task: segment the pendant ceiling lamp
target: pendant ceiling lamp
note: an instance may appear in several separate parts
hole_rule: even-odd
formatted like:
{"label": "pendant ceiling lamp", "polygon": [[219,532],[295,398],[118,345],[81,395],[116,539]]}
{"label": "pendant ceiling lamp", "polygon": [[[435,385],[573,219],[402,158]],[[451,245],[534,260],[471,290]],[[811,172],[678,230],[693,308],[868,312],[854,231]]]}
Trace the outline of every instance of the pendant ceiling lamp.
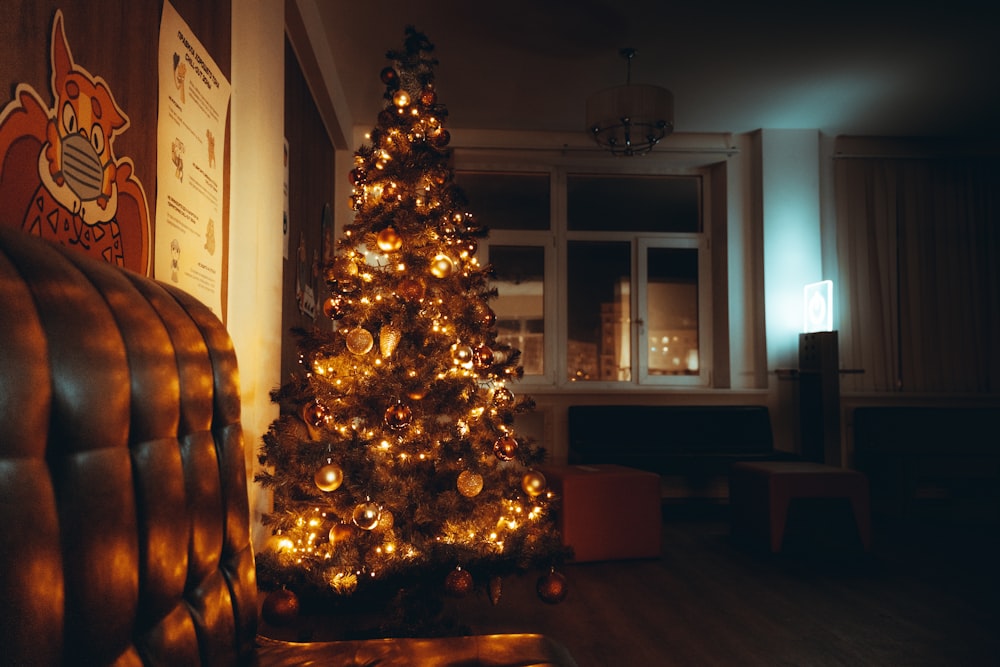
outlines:
{"label": "pendant ceiling lamp", "polygon": [[622,48],[619,53],[627,60],[626,84],[601,90],[587,99],[586,112],[587,128],[599,145],[617,155],[640,155],[648,152],[661,140],[673,131],[674,98],[671,91],[657,86],[631,83],[631,63],[637,52],[632,48]]}

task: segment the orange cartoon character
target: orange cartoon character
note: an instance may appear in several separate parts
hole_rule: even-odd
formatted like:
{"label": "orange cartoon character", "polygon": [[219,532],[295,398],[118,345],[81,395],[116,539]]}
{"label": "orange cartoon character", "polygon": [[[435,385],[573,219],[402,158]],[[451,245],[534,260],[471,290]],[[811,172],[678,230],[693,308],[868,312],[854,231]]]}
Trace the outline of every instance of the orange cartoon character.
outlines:
{"label": "orange cartoon character", "polygon": [[144,189],[133,173],[133,163],[127,158],[118,158],[113,151],[114,139],[129,127],[129,119],[117,105],[106,83],[75,63],[66,40],[61,10],[54,17],[51,45],[51,89],[54,101],[50,109],[30,85],[18,84],[14,98],[0,113],[0,201],[0,224],[19,227],[32,234],[75,247],[91,255],[144,274],[149,274],[150,221]]}

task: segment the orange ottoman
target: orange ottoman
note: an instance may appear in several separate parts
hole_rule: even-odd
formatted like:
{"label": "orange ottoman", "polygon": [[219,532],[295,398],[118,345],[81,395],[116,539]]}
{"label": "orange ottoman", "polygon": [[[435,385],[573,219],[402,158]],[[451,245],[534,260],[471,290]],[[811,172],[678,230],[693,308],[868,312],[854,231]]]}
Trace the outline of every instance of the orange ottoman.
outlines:
{"label": "orange ottoman", "polygon": [[654,473],[611,464],[544,466],[540,468],[550,487],[560,497],[559,522],[563,544],[574,549],[574,562],[646,558],[658,558],[661,554],[661,499],[660,476]]}
{"label": "orange ottoman", "polygon": [[853,470],[809,462],[786,461],[736,462],[730,469],[730,509],[734,536],[744,538],[763,538],[767,540],[772,553],[781,552],[789,506],[792,500],[800,498],[845,498],[849,500],[860,539],[865,552],[870,549],[871,536],[868,480],[864,474]]}

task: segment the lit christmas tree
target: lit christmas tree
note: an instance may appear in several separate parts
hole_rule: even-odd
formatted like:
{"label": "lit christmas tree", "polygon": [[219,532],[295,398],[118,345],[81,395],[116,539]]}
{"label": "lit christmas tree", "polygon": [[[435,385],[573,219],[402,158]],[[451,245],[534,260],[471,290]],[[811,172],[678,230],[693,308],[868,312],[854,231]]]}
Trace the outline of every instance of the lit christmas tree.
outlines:
{"label": "lit christmas tree", "polygon": [[530,398],[516,397],[508,385],[522,376],[518,350],[497,341],[488,267],[479,265],[476,242],[488,234],[467,211],[451,167],[446,108],[437,101],[430,44],[424,35],[408,27],[404,49],[386,54],[394,65],[381,70],[387,100],[367,143],[354,154],[352,207],[356,213],[337,241],[336,256],[324,275],[331,292],[322,310],[335,324],[332,330],[299,331],[301,371],[272,395],[283,411],[265,436],[259,460],[267,468],[256,479],[274,492],[274,511],[263,518],[275,536],[257,559],[262,585],[356,596],[385,582],[387,591],[430,581],[439,591],[462,595],[478,585],[487,586],[495,603],[503,574],[540,568],[539,597],[557,603],[565,593],[565,580],[553,568],[564,556],[553,515],[554,498],[537,467],[545,452],[514,432],[514,415],[534,408]]}

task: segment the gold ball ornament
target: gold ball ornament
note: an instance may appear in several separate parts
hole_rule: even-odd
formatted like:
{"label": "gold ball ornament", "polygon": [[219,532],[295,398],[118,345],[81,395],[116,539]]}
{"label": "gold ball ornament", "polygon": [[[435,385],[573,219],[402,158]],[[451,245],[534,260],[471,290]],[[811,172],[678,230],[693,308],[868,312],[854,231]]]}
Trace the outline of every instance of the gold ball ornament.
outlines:
{"label": "gold ball ornament", "polygon": [[522,477],[522,488],[530,497],[536,497],[542,494],[546,487],[546,480],[543,474],[534,470],[530,470]]}
{"label": "gold ball ornament", "polygon": [[380,250],[384,252],[393,252],[399,250],[402,246],[402,238],[392,226],[389,226],[379,232],[376,239],[376,242]]}
{"label": "gold ball ornament", "polygon": [[458,490],[463,496],[471,498],[479,494],[482,491],[484,484],[483,476],[465,469],[458,476],[456,484]]}
{"label": "gold ball ornament", "polygon": [[357,529],[353,525],[345,523],[336,523],[330,530],[328,536],[331,543],[335,544],[343,542],[352,538],[355,534]]}
{"label": "gold ball ornament", "polygon": [[393,430],[397,430],[405,428],[412,422],[412,412],[409,407],[400,403],[389,406],[384,415],[384,421],[387,426]]}
{"label": "gold ball ornament", "polygon": [[290,625],[296,621],[299,615],[300,605],[298,597],[292,591],[282,588],[268,593],[263,602],[261,610],[262,618],[270,625],[276,627],[282,627]]}
{"label": "gold ball ornament", "polygon": [[402,109],[410,104],[410,98],[409,93],[404,90],[398,90],[393,96],[393,103],[398,107]]}
{"label": "gold ball ornament", "polygon": [[328,412],[322,405],[315,401],[311,401],[303,407],[302,416],[307,425],[316,428],[322,427],[326,422]]}
{"label": "gold ball ornament", "polygon": [[469,369],[472,365],[474,360],[474,352],[470,345],[454,344],[451,350],[454,363]]}
{"label": "gold ball ornament", "polygon": [[561,602],[566,598],[568,591],[568,583],[565,577],[553,569],[548,573],[539,578],[536,585],[536,591],[540,599],[544,602],[550,604],[557,604]]}
{"label": "gold ball ornament", "polygon": [[340,487],[343,481],[343,471],[339,465],[335,464],[328,460],[326,464],[320,467],[316,472],[314,476],[314,482],[319,489],[325,492],[330,492],[334,491]]}
{"label": "gold ball ornament", "polygon": [[352,515],[352,521],[358,528],[368,531],[373,529],[378,525],[380,517],[380,509],[377,504],[370,501],[365,501],[357,505],[354,509]]}
{"label": "gold ball ornament", "polygon": [[467,570],[463,570],[460,565],[446,575],[444,586],[447,593],[452,596],[457,597],[464,597],[473,589],[474,581],[472,576]]}
{"label": "gold ball ornament", "polygon": [[361,355],[368,353],[374,347],[374,339],[371,333],[362,327],[358,327],[346,333],[346,341],[347,349],[354,354]]}
{"label": "gold ball ornament", "polygon": [[509,461],[513,459],[516,454],[518,448],[518,444],[515,438],[509,435],[499,437],[494,444],[493,451],[496,457],[502,461]]}
{"label": "gold ball ornament", "polygon": [[454,264],[452,259],[448,256],[444,254],[437,254],[434,258],[430,265],[430,273],[435,277],[441,279],[449,277],[452,273],[454,269]]}

